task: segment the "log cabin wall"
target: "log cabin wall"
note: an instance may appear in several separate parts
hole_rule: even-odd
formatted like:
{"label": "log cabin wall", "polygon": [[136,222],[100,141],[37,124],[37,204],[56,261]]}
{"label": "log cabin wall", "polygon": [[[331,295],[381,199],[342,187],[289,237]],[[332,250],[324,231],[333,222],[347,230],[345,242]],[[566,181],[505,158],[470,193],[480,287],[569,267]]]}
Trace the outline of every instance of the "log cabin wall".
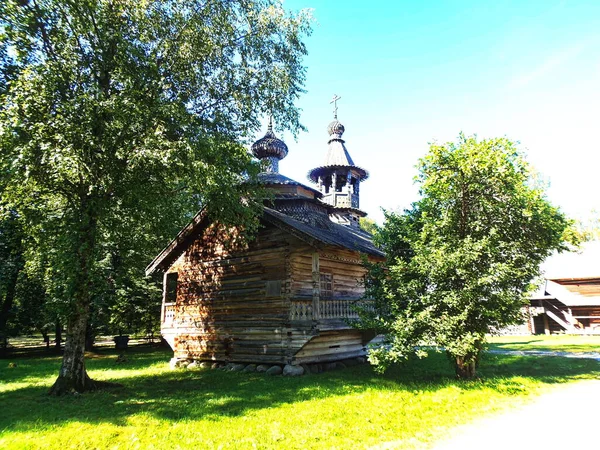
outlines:
{"label": "log cabin wall", "polygon": [[291,247],[290,258],[291,295],[290,300],[290,324],[296,328],[292,333],[302,331],[297,337],[290,341],[289,354],[293,354],[292,364],[325,362],[365,355],[367,341],[364,333],[349,326],[346,320],[358,317],[352,308],[353,303],[363,297],[364,289],[361,283],[366,272],[358,253],[330,246],[326,246],[318,251],[306,245],[300,245]]}
{"label": "log cabin wall", "polygon": [[364,355],[366,341],[363,333],[350,327],[345,319],[358,317],[352,309],[352,303],[363,296],[363,288],[360,283],[365,273],[359,253],[330,246],[323,246],[319,251],[292,235],[272,225],[265,225],[248,247],[227,251],[220,243],[227,237],[214,226],[208,227],[187,249],[169,269],[165,277],[165,299],[167,295],[169,275],[177,273],[176,295],[173,303],[166,301],[163,306],[162,333],[173,349],[175,358],[249,363],[294,364],[332,361]]}
{"label": "log cabin wall", "polygon": [[178,273],[176,301],[174,305],[165,305],[163,316],[170,318],[171,322],[163,322],[163,334],[172,347],[176,358],[206,360],[277,363],[284,363],[288,345],[288,332],[286,328],[289,312],[288,254],[292,237],[272,226],[261,229],[248,248],[227,251],[218,243],[223,241],[223,232],[211,226],[193,243],[168,271]]}
{"label": "log cabin wall", "polygon": [[571,312],[576,319],[583,325],[584,329],[594,330],[592,331],[600,332],[600,305],[595,306],[577,307],[571,307]]}
{"label": "log cabin wall", "polygon": [[[546,299],[537,299],[531,300],[531,305],[542,310],[533,317],[533,326],[530,331],[534,334],[547,334],[564,333],[587,334],[600,334],[600,306],[595,305],[585,306],[568,306],[557,299],[550,298]],[[562,319],[562,324],[557,322],[552,315],[555,315]],[[565,322],[574,325],[566,327]],[[555,313],[549,315],[546,310]]]}

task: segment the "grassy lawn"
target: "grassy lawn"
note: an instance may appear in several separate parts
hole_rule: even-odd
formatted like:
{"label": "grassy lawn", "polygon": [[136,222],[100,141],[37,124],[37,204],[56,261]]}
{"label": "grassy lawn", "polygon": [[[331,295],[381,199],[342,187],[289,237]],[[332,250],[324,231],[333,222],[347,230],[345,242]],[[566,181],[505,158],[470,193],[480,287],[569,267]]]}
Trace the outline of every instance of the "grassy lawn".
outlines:
{"label": "grassy lawn", "polygon": [[9,368],[10,360],[0,360],[0,449],[91,449],[100,448],[121,449],[222,448],[226,449],[275,448],[422,448],[447,435],[448,429],[476,418],[517,405],[557,384],[600,376],[600,364],[593,360],[540,357],[518,357],[503,355],[486,355],[480,367],[480,379],[470,382],[456,381],[444,355],[438,353],[393,369],[382,376],[376,375],[368,365],[296,378],[211,370],[169,370],[167,362],[171,354],[167,350],[142,346],[129,350],[127,363],[117,364],[115,351],[104,350],[88,359],[88,367],[92,378],[120,382],[123,387],[82,395],[52,398],[45,394],[56,375],[60,362],[59,357],[15,358],[16,367]]}
{"label": "grassy lawn", "polygon": [[588,352],[600,352],[600,335],[537,335],[533,336],[497,336],[489,338],[490,345],[490,349],[516,350],[521,351],[529,350],[544,351],[577,352],[575,353]]}

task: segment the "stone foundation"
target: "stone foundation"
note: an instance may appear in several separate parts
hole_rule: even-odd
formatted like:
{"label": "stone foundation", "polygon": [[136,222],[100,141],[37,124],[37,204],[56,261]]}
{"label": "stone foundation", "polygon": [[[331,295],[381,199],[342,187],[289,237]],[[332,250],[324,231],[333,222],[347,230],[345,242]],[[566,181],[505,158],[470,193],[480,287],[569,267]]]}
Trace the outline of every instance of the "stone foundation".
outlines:
{"label": "stone foundation", "polygon": [[358,357],[335,362],[294,365],[274,365],[264,364],[258,365],[251,363],[230,363],[171,358],[170,364],[171,369],[218,369],[227,371],[246,372],[257,372],[269,375],[299,376],[307,374],[317,374],[327,371],[343,369],[361,364],[365,364],[368,361],[363,357]]}

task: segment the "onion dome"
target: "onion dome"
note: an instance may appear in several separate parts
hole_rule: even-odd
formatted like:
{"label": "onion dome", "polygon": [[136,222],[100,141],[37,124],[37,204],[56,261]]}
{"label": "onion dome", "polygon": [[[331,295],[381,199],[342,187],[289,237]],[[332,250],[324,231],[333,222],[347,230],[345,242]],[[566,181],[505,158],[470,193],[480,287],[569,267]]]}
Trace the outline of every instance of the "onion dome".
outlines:
{"label": "onion dome", "polygon": [[268,130],[264,137],[258,140],[251,146],[251,150],[254,155],[255,156],[260,159],[275,158],[280,160],[286,157],[288,153],[288,147],[283,141],[277,138],[273,132],[272,126],[272,122],[270,119]]}
{"label": "onion dome", "polygon": [[329,134],[333,138],[341,138],[345,130],[345,127],[336,119],[329,124],[327,129]]}
{"label": "onion dome", "polygon": [[317,190],[309,186],[304,185],[279,173],[279,161],[287,156],[288,152],[288,147],[283,141],[277,138],[273,132],[272,120],[270,117],[268,130],[264,137],[258,140],[251,146],[251,150],[254,156],[258,158],[261,162],[262,170],[257,176],[259,183],[268,187],[275,193],[275,197],[279,199],[287,196],[291,198],[298,198],[307,195],[312,198],[320,198],[322,194]]}

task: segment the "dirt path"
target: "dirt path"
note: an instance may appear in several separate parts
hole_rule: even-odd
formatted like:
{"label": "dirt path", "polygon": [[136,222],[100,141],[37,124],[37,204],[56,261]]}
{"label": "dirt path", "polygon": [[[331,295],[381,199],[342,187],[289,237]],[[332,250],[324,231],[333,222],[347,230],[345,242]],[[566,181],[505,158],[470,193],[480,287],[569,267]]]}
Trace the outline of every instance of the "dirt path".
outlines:
{"label": "dirt path", "polygon": [[595,436],[600,428],[598,419],[600,415],[600,380],[587,380],[559,387],[540,397],[533,402],[518,409],[509,411],[499,416],[493,416],[452,430],[452,436],[432,447],[436,450],[448,450],[452,449],[469,450],[473,449],[498,450],[542,449],[546,450],[576,448],[599,448]]}

